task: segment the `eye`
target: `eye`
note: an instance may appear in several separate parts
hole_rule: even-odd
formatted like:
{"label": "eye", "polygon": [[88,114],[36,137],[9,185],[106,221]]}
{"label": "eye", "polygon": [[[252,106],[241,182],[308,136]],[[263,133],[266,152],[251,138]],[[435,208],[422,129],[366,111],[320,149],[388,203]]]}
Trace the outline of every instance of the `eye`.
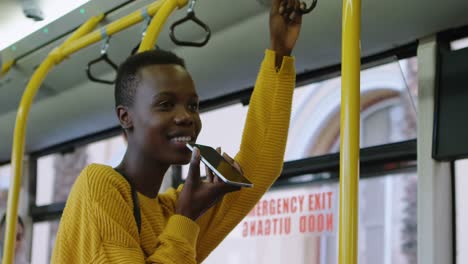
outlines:
{"label": "eye", "polygon": [[199,103],[197,102],[192,102],[194,103],[190,103],[188,106],[188,109],[192,112],[198,112],[199,108]]}
{"label": "eye", "polygon": [[156,106],[157,106],[158,109],[165,110],[169,110],[173,108],[174,107],[174,103],[170,101],[166,100],[167,101],[162,101],[158,102]]}

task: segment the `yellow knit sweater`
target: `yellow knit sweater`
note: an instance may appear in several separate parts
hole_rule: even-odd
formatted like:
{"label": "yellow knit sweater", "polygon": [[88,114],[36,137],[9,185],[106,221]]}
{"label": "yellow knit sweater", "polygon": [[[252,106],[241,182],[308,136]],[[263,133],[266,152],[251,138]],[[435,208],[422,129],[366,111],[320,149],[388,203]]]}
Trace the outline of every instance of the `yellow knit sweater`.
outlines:
{"label": "yellow knit sweater", "polygon": [[66,264],[109,263],[138,263],[189,264],[202,262],[210,253],[245,216],[274,182],[280,174],[282,167],[289,124],[293,88],[295,84],[295,76],[294,61],[292,57],[284,57],[281,69],[277,72],[275,68],[275,52],[266,49],[265,55],[251,100],[240,149],[235,159],[241,166],[245,174],[254,184],[254,188],[246,189],[226,195],[222,201],[208,211],[196,222],[175,213],[175,205],[182,186],[176,190],[172,188],[152,199],[138,193],[141,213],[141,233],[139,235],[133,212],[133,205],[130,187],[126,180],[109,166],[93,164],[83,170],[73,187],[67,202],[61,221],[52,258],[52,263]]}

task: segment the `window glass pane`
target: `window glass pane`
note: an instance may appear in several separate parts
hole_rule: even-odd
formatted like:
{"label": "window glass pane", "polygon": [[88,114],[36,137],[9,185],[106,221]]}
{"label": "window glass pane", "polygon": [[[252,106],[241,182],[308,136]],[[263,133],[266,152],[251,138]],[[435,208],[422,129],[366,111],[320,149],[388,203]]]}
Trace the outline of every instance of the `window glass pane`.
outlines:
{"label": "window glass pane", "polygon": [[[416,138],[417,88],[417,63],[415,58],[411,58],[384,64],[361,71],[361,148],[412,139]],[[339,151],[340,115],[341,93],[341,76],[324,81],[300,87],[294,93],[292,113],[285,160],[293,160],[327,154]]]}
{"label": "window glass pane", "polygon": [[50,263],[50,259],[52,255],[53,248],[55,244],[55,239],[58,228],[59,220],[55,220],[48,222],[39,222],[33,224],[33,234],[31,262],[33,264],[45,264]]}
{"label": "window glass pane", "polygon": [[452,50],[457,50],[462,49],[468,47],[468,37],[460,39],[451,42],[450,45]]}
{"label": "window glass pane", "polygon": [[76,148],[72,152],[64,153],[58,153],[40,157],[37,164],[38,169],[37,174],[37,182],[36,205],[45,205],[57,202],[65,202],[67,198],[71,188],[77,177],[83,168],[92,163],[97,163],[115,166],[119,164],[126,150],[126,143],[122,135],[103,140]]}
{"label": "window glass pane", "polygon": [[[267,264],[284,263],[333,264],[337,263],[338,245],[338,203],[339,187],[337,182],[329,181],[318,184],[308,184],[295,187],[286,187],[276,188],[268,192],[254,208],[248,216],[236,227],[204,263],[222,263],[231,264],[238,263]],[[359,224],[359,240],[358,251],[359,263],[397,263],[404,264],[416,263],[416,201],[417,193],[416,169],[409,171],[382,175],[378,177],[362,179],[360,183]]]}
{"label": "window glass pane", "polygon": [[457,245],[456,254],[456,263],[468,263],[468,226],[465,224],[468,223],[468,203],[466,202],[468,199],[468,195],[466,190],[468,189],[468,159],[463,160],[455,161],[455,184],[456,206],[456,247]]}

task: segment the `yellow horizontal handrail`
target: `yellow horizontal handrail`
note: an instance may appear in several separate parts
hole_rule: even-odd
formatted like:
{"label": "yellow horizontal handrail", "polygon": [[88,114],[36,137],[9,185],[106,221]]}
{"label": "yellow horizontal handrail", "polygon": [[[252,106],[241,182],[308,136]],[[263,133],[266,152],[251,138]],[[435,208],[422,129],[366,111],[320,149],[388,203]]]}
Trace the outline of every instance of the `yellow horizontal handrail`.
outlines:
{"label": "yellow horizontal handrail", "polygon": [[[111,23],[102,29],[96,30],[80,38],[70,42],[61,52],[61,55],[65,57],[76,52],[77,51],[97,42],[103,39],[101,33],[103,29],[109,37],[123,30],[140,22],[144,19],[141,10],[137,10],[124,17]],[[147,12],[149,16],[154,16],[158,11],[162,5],[166,1],[162,0],[153,2],[153,3],[147,6]],[[167,1],[172,2],[176,0]]]}
{"label": "yellow horizontal handrail", "polygon": [[15,62],[14,60],[11,60],[3,64],[2,65],[0,75],[1,78],[3,76],[11,69]]}
{"label": "yellow horizontal handrail", "polygon": [[95,29],[99,22],[100,23],[105,16],[106,15],[102,14],[100,15],[91,17],[76,30],[71,34],[69,38],[65,40],[63,44],[60,46],[64,47],[68,46],[71,43],[77,39],[81,38],[82,37],[90,32],[94,29]]}
{"label": "yellow horizontal handrail", "polygon": [[153,48],[165,22],[169,16],[177,7],[181,8],[187,4],[188,0],[174,0],[172,1],[166,1],[161,8],[161,9],[151,22],[139,48],[138,52],[149,50]]}

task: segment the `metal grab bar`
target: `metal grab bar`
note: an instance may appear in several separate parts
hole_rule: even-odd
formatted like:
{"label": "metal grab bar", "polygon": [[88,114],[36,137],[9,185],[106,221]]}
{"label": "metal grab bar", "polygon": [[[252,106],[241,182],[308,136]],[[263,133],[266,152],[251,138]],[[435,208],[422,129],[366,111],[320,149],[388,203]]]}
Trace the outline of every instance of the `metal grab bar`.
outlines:
{"label": "metal grab bar", "polygon": [[[208,25],[207,25],[195,16],[194,8],[196,4],[196,0],[191,0],[189,7],[187,11],[187,15],[183,18],[173,23],[170,28],[170,37],[173,42],[178,45],[183,46],[201,47],[207,44],[211,36],[211,31]],[[188,21],[192,21],[194,22],[205,30],[206,35],[204,40],[200,42],[196,42],[184,41],[177,39],[175,35],[175,28],[180,25]]]}

